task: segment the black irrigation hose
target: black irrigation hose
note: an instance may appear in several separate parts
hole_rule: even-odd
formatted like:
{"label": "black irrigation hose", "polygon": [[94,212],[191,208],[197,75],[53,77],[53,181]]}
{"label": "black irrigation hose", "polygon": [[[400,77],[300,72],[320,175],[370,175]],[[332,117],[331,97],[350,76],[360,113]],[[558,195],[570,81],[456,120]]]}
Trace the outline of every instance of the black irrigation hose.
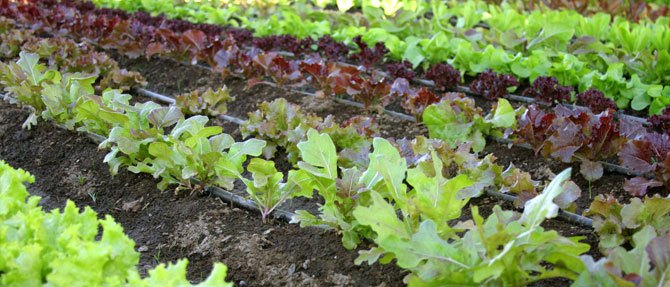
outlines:
{"label": "black irrigation hose", "polygon": [[[221,198],[226,201],[234,203],[248,209],[261,212],[260,210],[253,202],[248,200],[241,196],[233,194],[217,187],[210,187],[209,192]],[[592,219],[573,213],[561,210],[559,210],[558,217],[563,219],[569,222],[592,228]],[[174,104],[174,99],[142,88],[136,88],[135,90],[142,95],[162,101],[166,103]],[[502,193],[487,189],[486,194],[507,201],[512,202],[516,201],[517,197],[512,195]],[[271,213],[277,218],[290,221],[294,214],[290,212],[276,209]],[[243,121],[242,119],[231,117],[237,121]],[[302,92],[308,94],[310,93]]]}
{"label": "black irrigation hose", "polygon": [[[558,217],[559,217],[569,222],[581,225],[589,228],[593,228],[593,222],[590,218],[574,213],[566,211],[559,209]],[[510,202],[516,201],[517,197],[512,195],[501,193],[497,191],[489,189],[486,189],[486,194],[490,196]]]}
{"label": "black irrigation hose", "polygon": [[[174,98],[170,97],[142,88],[134,88],[135,91],[140,94],[144,96],[158,100],[172,105],[176,102]],[[234,117],[226,115],[220,114],[222,115],[218,115],[219,118],[225,121],[231,122],[240,125],[244,122],[244,120]]]}
{"label": "black irrigation hose", "polygon": [[[245,199],[244,197],[237,195],[225,190],[215,186],[210,186],[205,190],[211,194],[220,198],[224,201],[236,205],[243,207],[245,209],[261,213],[261,210],[253,201]],[[289,222],[292,220],[295,215],[295,213],[275,208],[272,213],[273,217],[279,219]]]}

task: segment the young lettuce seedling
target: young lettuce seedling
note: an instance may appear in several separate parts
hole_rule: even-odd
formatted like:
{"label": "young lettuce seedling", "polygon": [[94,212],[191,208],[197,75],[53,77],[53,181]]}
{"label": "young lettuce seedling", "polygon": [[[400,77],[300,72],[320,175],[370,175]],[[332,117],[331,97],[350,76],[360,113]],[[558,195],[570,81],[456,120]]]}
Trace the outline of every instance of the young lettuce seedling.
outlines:
{"label": "young lettuce seedling", "polygon": [[300,196],[311,197],[311,178],[305,174],[294,170],[290,171],[286,182],[283,181],[283,173],[276,170],[275,165],[273,161],[268,161],[258,158],[253,158],[246,169],[252,173],[253,180],[240,177],[247,187],[247,192],[249,196],[261,209],[262,222],[266,222],[267,218],[273,210],[289,198]]}

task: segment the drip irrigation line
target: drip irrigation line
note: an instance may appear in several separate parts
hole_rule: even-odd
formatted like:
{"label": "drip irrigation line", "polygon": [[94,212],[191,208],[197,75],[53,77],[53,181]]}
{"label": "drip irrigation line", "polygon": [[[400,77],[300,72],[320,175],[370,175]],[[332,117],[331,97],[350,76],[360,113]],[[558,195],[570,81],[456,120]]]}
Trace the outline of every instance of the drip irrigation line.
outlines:
{"label": "drip irrigation line", "polygon": [[[174,98],[167,96],[142,88],[135,88],[134,90],[138,93],[144,96],[158,100],[162,102],[167,103],[172,105],[176,102]],[[231,116],[222,114],[217,116],[219,118],[225,121],[231,122],[239,125],[243,124],[244,120]]]}
{"label": "drip irrigation line", "polygon": [[[234,194],[221,188],[214,186],[210,186],[205,190],[209,193],[220,198],[226,202],[228,202],[233,205],[237,205],[245,209],[261,213],[261,209],[252,201],[245,198],[239,195]],[[275,218],[289,222],[294,218],[295,214],[291,212],[279,209],[274,209],[271,215]]]}
{"label": "drip irrigation line", "polygon": [[[589,228],[593,228],[593,223],[592,219],[578,214],[566,211],[559,209],[558,217],[563,219],[569,222],[581,225]],[[501,199],[506,201],[513,202],[517,200],[517,197],[512,195],[502,193],[490,189],[486,189],[486,194],[493,197]]]}
{"label": "drip irrigation line", "polygon": [[[241,196],[233,194],[217,187],[210,187],[209,189],[211,193],[229,202],[233,202],[245,208],[260,212],[260,210],[252,201],[248,200]],[[592,220],[586,217],[573,213],[561,210],[559,210],[558,216],[566,221],[588,227],[592,227]],[[174,99],[163,95],[140,88],[136,88],[137,92],[149,97],[157,99],[164,99],[161,101],[168,103],[174,103]],[[516,196],[510,195],[487,189],[486,194],[506,201],[513,202],[517,199]],[[290,212],[276,209],[273,213],[274,217],[290,221],[295,214]],[[500,140],[504,143],[512,143],[508,140]],[[304,94],[310,94],[307,92],[300,92]],[[234,118],[238,121],[244,121],[240,119]],[[361,103],[355,103],[359,105]],[[312,95],[316,97],[313,93]]]}

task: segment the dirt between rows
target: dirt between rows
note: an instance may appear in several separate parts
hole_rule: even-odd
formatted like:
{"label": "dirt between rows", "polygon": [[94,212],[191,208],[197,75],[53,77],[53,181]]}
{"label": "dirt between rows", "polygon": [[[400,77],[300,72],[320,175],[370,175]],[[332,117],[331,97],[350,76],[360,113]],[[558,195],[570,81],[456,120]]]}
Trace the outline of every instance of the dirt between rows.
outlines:
{"label": "dirt between rows", "polygon": [[26,111],[0,101],[0,158],[14,167],[25,169],[36,177],[36,182],[29,187],[31,194],[42,197],[41,205],[47,210],[64,207],[67,200],[72,200],[80,207],[89,206],[98,212],[100,217],[110,213],[123,227],[125,231],[136,243],[136,250],[141,252],[139,267],[142,273],[160,263],[173,262],[180,258],[189,259],[188,278],[195,282],[206,278],[214,262],[224,262],[229,268],[229,279],[237,286],[402,286],[402,278],[408,273],[392,265],[355,266],[353,262],[358,252],[344,249],[336,233],[314,228],[305,228],[275,220],[263,224],[258,215],[229,205],[211,196],[184,193],[176,195],[171,191],[160,192],[156,187],[157,181],[148,175],[131,173],[125,170],[112,177],[106,164],[102,162],[106,151],[97,150],[97,144],[85,136],[58,128],[49,123],[41,122],[30,130],[21,129],[21,125],[28,115]]}

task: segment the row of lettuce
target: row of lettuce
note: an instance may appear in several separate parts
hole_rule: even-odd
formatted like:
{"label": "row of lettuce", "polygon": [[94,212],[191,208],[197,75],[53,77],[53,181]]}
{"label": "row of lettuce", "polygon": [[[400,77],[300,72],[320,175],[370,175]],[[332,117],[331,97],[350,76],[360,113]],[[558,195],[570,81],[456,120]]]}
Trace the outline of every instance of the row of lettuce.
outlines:
{"label": "row of lettuce", "polygon": [[[117,18],[97,17],[86,13],[71,20],[73,9],[66,6],[58,6],[54,14],[44,14],[40,23],[68,23],[58,27],[66,27],[77,36],[135,57],[142,55],[149,57],[156,54],[180,60],[196,59],[208,62],[218,71],[225,75],[236,74],[250,80],[251,86],[269,80],[284,86],[300,86],[310,82],[324,96],[346,93],[375,111],[397,99],[404,108],[426,124],[432,137],[443,139],[453,147],[460,142],[470,142],[475,153],[484,149],[487,136],[510,138],[519,144],[528,144],[544,156],[567,162],[581,162],[580,171],[588,181],[595,181],[603,175],[603,166],[598,162],[619,156],[619,162],[640,176],[626,182],[625,188],[634,196],[645,195],[649,189],[667,184],[670,167],[668,152],[664,145],[668,138],[667,134],[648,132],[638,123],[615,118],[611,110],[603,109],[603,97],[586,93],[583,96],[600,106],[599,115],[587,110],[572,109],[560,106],[549,112],[532,105],[514,110],[506,100],[500,99],[494,109],[486,113],[476,107],[472,99],[453,93],[438,95],[424,88],[416,89],[410,87],[407,80],[400,78],[391,83],[354,68],[312,57],[304,60],[291,60],[272,52],[265,53],[255,50],[247,51],[237,45],[233,38],[209,40],[201,30],[188,30],[178,33],[166,28],[156,28],[151,25],[140,26],[134,21],[125,22]],[[533,85],[530,90],[540,98],[552,94],[554,98],[566,96],[555,82],[545,79],[542,85]],[[200,105],[198,98],[209,99],[211,106],[226,99],[214,96],[224,96],[213,92],[190,96],[191,105]],[[9,50],[16,51],[20,45],[21,33],[8,33]],[[502,82],[499,76],[493,75],[473,82],[493,85]],[[295,153],[289,149],[289,158],[296,158]],[[667,126],[664,121],[660,121],[659,126]]]}
{"label": "row of lettuce", "polygon": [[[665,233],[668,213],[661,197],[646,198],[613,210],[592,208],[598,223],[597,230],[611,240],[600,246],[609,256],[596,262],[589,256],[578,256],[588,250],[588,246],[578,242],[579,238],[564,238],[554,231],[545,231],[540,225],[544,219],[556,216],[559,206],[575,198],[574,184],[566,182],[569,172],[563,172],[536,197],[526,203],[522,216],[498,208],[485,220],[479,215],[476,207],[472,207],[473,220],[455,224],[451,221],[459,218],[470,197],[479,195],[485,187],[515,189],[528,184],[536,188],[529,175],[514,168],[504,171],[492,162],[491,155],[481,160],[468,151],[470,147],[453,148],[443,142],[421,138],[394,144],[384,139],[367,137],[366,141],[373,149],[363,164],[341,162],[340,157],[347,145],[330,139],[361,138],[370,129],[333,126],[318,130],[299,124],[296,130],[282,130],[301,139],[294,143],[298,151],[297,168],[289,171],[287,179],[273,167],[275,163],[255,157],[266,151],[266,141],[252,139],[237,143],[219,127],[207,125],[207,117],[201,116],[185,117],[180,111],[187,107],[163,107],[150,102],[129,105],[130,97],[115,90],[105,90],[100,97],[92,94],[94,82],[40,64],[37,55],[21,52],[18,63],[3,64],[2,84],[9,93],[8,98],[36,109],[32,117],[53,120],[82,131],[92,132],[107,137],[101,146],[111,148],[105,159],[114,171],[123,166],[134,172],[145,172],[162,179],[159,188],[202,189],[211,184],[229,189],[234,179],[245,181],[249,195],[262,207],[264,217],[283,200],[297,196],[310,196],[315,189],[325,201],[316,215],[300,211],[295,219],[305,225],[327,225],[342,233],[344,246],[354,248],[364,239],[374,241],[377,247],[361,253],[358,262],[390,262],[393,258],[402,267],[411,271],[406,283],[416,286],[431,284],[501,284],[520,285],[555,277],[574,279],[577,286],[642,283],[646,286],[655,286],[662,281],[668,264],[657,259],[659,254],[667,254],[668,237]],[[274,103],[276,116],[297,115],[286,110],[296,108],[280,101]],[[254,157],[247,167],[253,178],[242,177],[243,163],[249,155]],[[32,91],[30,100],[19,100],[16,91]],[[610,198],[600,198],[599,202],[617,202]],[[458,167],[456,171],[447,170],[454,165]],[[368,126],[364,120],[357,125]]]}
{"label": "row of lettuce", "polygon": [[577,88],[581,92],[594,88],[601,90],[621,108],[631,108],[637,111],[649,110],[649,114],[659,114],[670,102],[670,90],[667,86],[670,57],[668,18],[662,17],[655,22],[632,23],[622,18],[613,18],[605,13],[586,17],[569,10],[525,13],[508,6],[489,5],[480,1],[469,1],[456,5],[442,1],[417,1],[415,5],[391,16],[385,15],[381,6],[365,5],[362,16],[316,10],[307,5],[280,6],[267,17],[257,17],[258,8],[230,5],[222,8],[200,3],[190,3],[182,6],[176,5],[170,0],[153,2],[141,1],[114,1],[101,0],[93,2],[102,6],[133,10],[141,6],[142,10],[196,22],[237,26],[252,30],[256,36],[289,34],[299,38],[329,36],[350,46],[358,36],[367,44],[383,43],[392,59],[409,61],[413,67],[445,62],[472,76],[490,69],[499,73],[512,74],[521,79],[532,81],[541,76],[555,76],[560,84]]}
{"label": "row of lettuce", "polygon": [[[510,5],[520,10],[572,9],[586,15],[602,12],[614,15],[621,15],[632,21],[639,21],[643,19],[649,19],[653,20],[659,17],[667,15],[667,5],[670,1],[664,0],[631,1],[621,0],[610,3],[600,1],[586,0],[567,2],[563,1],[539,2],[533,0],[499,1],[490,0],[485,2],[499,5],[503,4]],[[365,0],[281,0],[265,1],[244,0],[234,2],[234,4],[247,7],[251,6],[262,11],[275,9],[279,7],[293,5],[311,5],[324,9],[336,9],[342,12],[354,12],[374,8],[380,8],[386,16],[392,17],[402,10],[415,9],[418,3],[412,0],[383,0],[379,1]],[[219,8],[232,4],[225,1],[207,1],[206,4],[213,8]],[[137,3],[128,3],[125,7],[135,11],[143,8]],[[201,5],[199,1],[184,1],[176,4],[187,5],[195,2]],[[466,1],[461,0],[448,2],[453,5],[458,4]]]}
{"label": "row of lettuce", "polygon": [[[102,219],[88,206],[82,211],[69,200],[63,209],[46,212],[38,205],[40,197],[30,196],[24,184],[34,183],[34,177],[21,169],[16,170],[0,159],[0,249],[4,250],[0,256],[0,283],[4,286],[161,286],[192,286],[186,278],[186,271],[188,260],[181,260],[174,264],[165,265],[161,264],[154,269],[150,270],[145,278],[141,278],[137,266],[141,255],[134,249],[135,243],[123,233],[123,229],[109,214]],[[227,269],[225,265],[216,263],[210,276],[197,286],[234,286],[225,281]]]}
{"label": "row of lettuce", "polygon": [[[253,38],[248,30],[227,30],[228,38],[221,42],[220,37],[226,30],[219,26],[205,25],[195,25],[188,22],[172,20],[140,13],[132,15],[116,10],[95,9],[92,5],[83,4],[71,5],[62,3],[48,8],[29,4],[20,6],[10,5],[1,9],[3,14],[13,18],[23,20],[53,32],[65,28],[78,37],[95,40],[104,47],[118,47],[120,52],[131,57],[142,55],[149,57],[154,54],[167,55],[182,60],[205,61],[213,67],[221,66],[225,75],[228,65],[245,65],[249,67],[241,71],[249,77],[257,76],[259,67],[250,66],[251,56],[235,61],[238,51],[219,51],[233,43],[241,47],[248,42],[263,50],[270,50],[274,47],[285,47],[300,55],[315,42],[297,39],[287,35],[258,38]],[[350,54],[347,47],[327,36],[319,39],[318,45],[321,56],[332,61],[346,56],[366,66],[365,73],[353,68],[341,69],[341,65],[330,65],[326,68],[316,57],[304,67],[295,65],[282,57],[264,56],[260,69],[273,71],[271,77],[278,82],[288,82],[294,86],[301,78],[299,73],[310,74],[321,90],[328,90],[335,82],[340,88],[326,94],[354,94],[367,104],[372,102],[376,106],[389,104],[391,83],[398,78],[412,79],[415,74],[409,63],[396,63],[385,66],[391,74],[390,78],[379,77],[380,73],[370,72],[369,67],[385,58],[383,45],[369,46],[356,38],[359,51]],[[561,86],[555,77],[538,77],[524,93],[542,104],[576,101],[598,111],[606,107],[616,108],[616,104],[601,92],[592,88],[576,95],[571,87]],[[519,83],[514,77],[485,71],[470,83],[470,91],[493,100],[507,95],[509,90],[518,87]],[[447,64],[440,63],[430,67],[426,72],[426,77],[434,82],[439,90],[454,90],[462,79],[459,72]],[[666,129],[670,120],[669,109],[663,115],[650,117],[650,123],[657,129]],[[371,86],[364,81],[350,82],[346,79],[360,74],[374,81]],[[410,113],[419,114],[403,101],[402,106]],[[419,94],[429,96],[425,88]],[[337,75],[332,79],[324,79],[330,75]],[[169,30],[183,33],[173,33]]]}

